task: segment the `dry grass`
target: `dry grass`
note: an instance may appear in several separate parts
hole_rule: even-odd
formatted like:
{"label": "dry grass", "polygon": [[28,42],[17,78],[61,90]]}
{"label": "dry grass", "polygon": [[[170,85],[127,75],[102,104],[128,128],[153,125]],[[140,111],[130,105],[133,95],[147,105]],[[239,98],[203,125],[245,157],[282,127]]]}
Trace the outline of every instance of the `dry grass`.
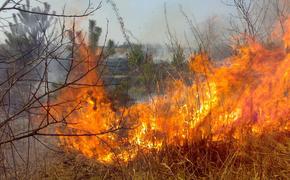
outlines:
{"label": "dry grass", "polygon": [[88,159],[75,153],[68,153],[64,155],[55,156],[55,161],[49,164],[33,177],[33,179],[126,179],[289,179],[290,175],[290,133],[284,133],[268,134],[258,137],[252,137],[248,136],[246,141],[240,143],[230,140],[227,142],[211,142],[206,140],[189,146],[177,147],[166,147],[160,152],[144,153],[140,153],[136,159],[126,164],[115,163],[114,165],[106,165],[98,163],[92,159]]}

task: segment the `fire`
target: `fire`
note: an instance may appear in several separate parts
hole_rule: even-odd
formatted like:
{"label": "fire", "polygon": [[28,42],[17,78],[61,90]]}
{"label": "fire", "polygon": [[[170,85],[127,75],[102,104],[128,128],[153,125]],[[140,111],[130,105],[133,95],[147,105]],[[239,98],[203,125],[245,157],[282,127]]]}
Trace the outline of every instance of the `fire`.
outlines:
{"label": "fire", "polygon": [[[147,152],[154,150],[160,150],[165,145],[173,145],[180,146],[207,138],[217,142],[229,137],[241,140],[250,133],[254,135],[258,135],[272,131],[290,131],[289,77],[290,65],[290,53],[288,48],[290,43],[290,25],[289,29],[283,40],[286,47],[279,47],[272,49],[268,49],[253,40],[246,45],[236,48],[236,54],[224,61],[231,63],[220,66],[214,65],[205,53],[196,54],[191,56],[189,62],[190,69],[195,73],[193,85],[187,85],[180,80],[170,83],[166,94],[154,97],[150,101],[135,104],[127,108],[122,108],[118,110],[113,110],[111,105],[102,86],[69,87],[59,95],[57,101],[62,102],[70,103],[56,109],[55,113],[66,119],[66,126],[58,129],[59,132],[92,135],[73,137],[60,137],[60,142],[68,148],[78,151],[88,157],[107,163],[117,160],[125,162],[134,158],[140,151]],[[83,63],[78,67],[76,72],[84,72],[96,65],[94,61],[99,55],[92,54],[85,45],[82,45],[79,56],[83,58]],[[96,84],[101,79],[95,69],[82,78],[77,82],[84,84]],[[109,133],[101,133],[109,130]]]}

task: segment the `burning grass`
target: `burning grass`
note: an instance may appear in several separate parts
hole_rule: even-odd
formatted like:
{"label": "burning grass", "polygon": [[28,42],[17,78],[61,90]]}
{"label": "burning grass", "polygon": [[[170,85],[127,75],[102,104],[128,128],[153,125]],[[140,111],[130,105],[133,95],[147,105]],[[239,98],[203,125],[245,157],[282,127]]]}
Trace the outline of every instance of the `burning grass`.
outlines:
{"label": "burning grass", "polygon": [[[153,97],[150,101],[135,104],[127,108],[122,108],[113,111],[111,104],[107,99],[104,89],[100,87],[94,87],[79,89],[66,89],[59,97],[61,101],[71,102],[57,108],[54,113],[59,116],[66,117],[66,126],[57,131],[78,135],[76,137],[64,136],[59,139],[70,149],[76,149],[87,156],[107,163],[116,160],[128,161],[134,158],[140,149],[153,150],[161,150],[164,144],[181,146],[189,142],[197,142],[208,138],[214,141],[226,140],[230,136],[242,142],[245,134],[256,135],[272,132],[289,131],[289,70],[290,54],[281,47],[274,50],[269,50],[252,41],[250,45],[237,48],[237,55],[229,58],[231,65],[219,67],[213,66],[206,54],[199,54],[191,57],[190,66],[195,75],[195,81],[190,86],[178,80],[170,83],[168,90],[164,95]],[[99,75],[92,71],[81,83],[94,84]]]}
{"label": "burning grass", "polygon": [[153,151],[149,154],[140,152],[133,161],[130,161],[125,164],[121,162],[113,164],[104,164],[78,154],[77,152],[66,154],[66,156],[58,155],[53,164],[46,166],[38,175],[38,177],[52,179],[122,179],[214,179],[287,179],[290,175],[290,133],[272,133],[256,137],[248,136],[245,142],[241,144],[232,138],[227,141],[216,141],[204,140],[194,144],[179,147],[170,145],[165,147],[160,151]]}
{"label": "burning grass", "polygon": [[[93,161],[95,165],[86,166],[89,161],[82,161],[88,169],[80,167],[82,173],[92,177],[99,173],[102,177],[116,178],[121,177],[141,178],[145,177],[150,179],[161,178],[209,178],[240,179],[257,178],[268,179],[289,177],[289,138],[290,120],[289,87],[290,60],[288,31],[284,39],[284,46],[268,49],[250,38],[245,45],[236,47],[236,54],[224,61],[230,64],[216,67],[205,53],[193,54],[189,61],[190,68],[194,74],[194,81],[190,86],[179,79],[169,83],[168,90],[165,94],[153,97],[150,101],[134,104],[129,107],[113,109],[103,87],[94,87],[100,78],[96,71],[92,71],[79,80],[81,84],[92,84],[88,87],[78,88],[69,87],[59,94],[57,101],[64,101],[69,103],[54,109],[53,114],[60,118],[65,117],[65,126],[57,129],[59,133],[73,134],[75,136],[60,136],[60,143],[70,152],[78,152]],[[83,68],[89,69],[99,63],[94,61],[98,55],[92,54],[87,49],[86,45],[82,45],[79,57],[85,57],[82,65],[76,70],[81,73]],[[79,163],[79,160],[72,159],[69,163]],[[66,165],[62,164],[66,170]]]}

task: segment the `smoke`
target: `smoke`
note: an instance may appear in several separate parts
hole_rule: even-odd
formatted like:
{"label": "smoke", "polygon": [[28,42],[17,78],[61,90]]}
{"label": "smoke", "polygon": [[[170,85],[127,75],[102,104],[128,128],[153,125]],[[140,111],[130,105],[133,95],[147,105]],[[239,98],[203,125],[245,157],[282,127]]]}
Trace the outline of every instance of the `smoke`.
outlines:
{"label": "smoke", "polygon": [[[210,10],[212,6],[218,9],[226,9],[226,6],[221,6],[221,3],[216,2],[211,4],[213,5],[207,9],[203,9],[208,6],[207,2],[198,0],[193,2],[185,0],[178,1],[172,0],[170,1],[166,1],[151,11],[153,12],[148,17],[140,35],[140,39],[144,40],[147,43],[163,43],[168,42],[168,30],[166,26],[166,17],[167,17],[170,30],[173,36],[180,41],[181,45],[188,46],[188,43],[193,44],[194,42],[193,36],[190,29],[190,26],[187,21],[181,10],[182,9],[194,23],[199,25],[202,27],[204,23],[210,18],[214,16],[223,17],[225,11],[223,12],[219,10]],[[167,14],[164,13],[165,7]],[[205,10],[205,12],[202,11]]]}
{"label": "smoke", "polygon": [[168,37],[165,16],[167,16],[170,30],[174,32],[174,36],[177,36],[178,39],[183,39],[183,33],[185,30],[184,19],[181,14],[176,7],[168,5],[166,5],[166,8],[168,13],[165,15],[164,10],[165,6],[160,7],[151,14],[144,26],[146,27],[143,30],[140,35],[140,38],[146,42],[147,43],[165,43],[168,39]]}

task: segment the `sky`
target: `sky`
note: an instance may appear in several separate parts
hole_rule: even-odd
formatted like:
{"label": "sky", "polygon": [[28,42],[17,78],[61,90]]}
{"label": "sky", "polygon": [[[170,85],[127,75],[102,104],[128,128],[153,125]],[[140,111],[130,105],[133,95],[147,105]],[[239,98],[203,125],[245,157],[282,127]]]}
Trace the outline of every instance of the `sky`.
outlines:
{"label": "sky", "polygon": [[[130,31],[138,41],[145,43],[162,43],[167,40],[166,27],[164,11],[164,4],[166,4],[167,10],[167,15],[170,26],[170,28],[178,38],[183,39],[184,37],[184,33],[189,33],[189,26],[184,17],[180,11],[180,5],[189,17],[199,23],[203,22],[208,18],[214,16],[224,17],[230,13],[230,8],[223,3],[224,0],[114,0],[124,21],[126,29]],[[79,26],[84,30],[88,30],[88,19],[93,19],[97,21],[97,25],[103,28],[103,33],[102,40],[106,31],[107,20],[109,21],[108,36],[109,38],[114,40],[120,44],[124,41],[117,18],[110,4],[106,0],[102,0],[102,8],[97,11],[92,15],[86,18],[79,20]],[[58,12],[65,6],[66,12],[68,14],[73,14],[82,12],[87,7],[89,0],[41,0],[50,4],[51,4],[52,8]],[[100,0],[91,0],[91,3],[95,6],[99,5]]]}

